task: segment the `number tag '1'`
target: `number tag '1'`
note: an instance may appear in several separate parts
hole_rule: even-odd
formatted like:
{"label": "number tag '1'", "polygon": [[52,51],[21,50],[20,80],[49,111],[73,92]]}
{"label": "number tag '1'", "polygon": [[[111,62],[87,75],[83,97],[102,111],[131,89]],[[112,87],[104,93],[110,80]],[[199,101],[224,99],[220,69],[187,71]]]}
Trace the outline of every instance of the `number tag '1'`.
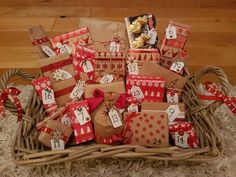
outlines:
{"label": "number tag '1'", "polygon": [[113,80],[114,79],[113,75],[109,74],[105,75],[104,75],[100,81],[100,84],[104,84],[111,83]]}
{"label": "number tag '1'", "polygon": [[137,99],[139,100],[144,98],[144,96],[142,90],[141,91],[140,87],[136,86],[132,86],[131,91],[132,96]]}
{"label": "number tag '1'", "polygon": [[177,105],[170,105],[167,109],[166,111],[168,115],[168,120],[169,122],[173,122],[179,114],[180,113],[179,106]]}
{"label": "number tag '1'", "polygon": [[178,62],[173,62],[173,63],[170,68],[170,70],[171,70],[175,72],[180,73],[185,65],[184,62],[180,61]]}
{"label": "number tag '1'", "polygon": [[92,65],[91,61],[87,61],[89,60],[85,61],[83,65],[82,64],[83,70],[85,73],[91,72],[95,69],[93,69],[93,65]]}
{"label": "number tag '1'", "polygon": [[184,132],[175,132],[175,145],[183,148],[188,148],[188,133]]}
{"label": "number tag '1'", "polygon": [[129,63],[128,66],[128,70],[129,74],[139,74],[138,66],[137,62],[132,62],[134,63]]}
{"label": "number tag '1'", "polygon": [[59,139],[60,140],[51,139],[50,141],[52,150],[64,150],[65,149],[65,145],[63,140]]}
{"label": "number tag '1'", "polygon": [[55,99],[53,90],[50,88],[44,88],[42,91],[42,98],[43,104],[51,104],[55,103]]}
{"label": "number tag '1'", "polygon": [[120,44],[116,42],[115,43],[114,41],[110,43],[110,52],[119,52],[120,46]]}
{"label": "number tag '1'", "polygon": [[48,55],[50,57],[57,55],[56,54],[52,49],[47,46],[42,45],[42,51]]}
{"label": "number tag '1'", "polygon": [[169,25],[166,29],[166,38],[169,39],[176,39],[177,37],[177,31],[175,26],[173,26]]}
{"label": "number tag '1'", "polygon": [[137,105],[133,103],[128,107],[128,112],[138,112],[138,105]]}
{"label": "number tag '1'", "polygon": [[91,119],[91,118],[89,114],[88,113],[87,109],[85,107],[81,107],[75,110],[74,111],[75,116],[76,118],[75,117],[76,122],[77,122],[81,125],[83,125],[92,120]]}
{"label": "number tag '1'", "polygon": [[122,126],[122,123],[121,118],[118,113],[116,109],[112,108],[111,108],[108,114],[112,123],[113,127],[116,128]]}

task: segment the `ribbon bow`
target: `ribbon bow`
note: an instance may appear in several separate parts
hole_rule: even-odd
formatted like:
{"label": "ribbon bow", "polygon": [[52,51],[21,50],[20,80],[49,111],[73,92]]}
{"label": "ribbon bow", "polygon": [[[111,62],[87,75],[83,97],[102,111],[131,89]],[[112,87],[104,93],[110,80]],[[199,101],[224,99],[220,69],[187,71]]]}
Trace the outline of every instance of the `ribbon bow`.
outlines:
{"label": "ribbon bow", "polygon": [[18,114],[18,121],[21,121],[22,119],[22,114],[23,110],[18,97],[16,96],[18,95],[22,92],[16,88],[12,87],[9,87],[11,88],[8,88],[2,91],[1,95],[0,96],[0,113],[3,117],[6,116],[4,108],[4,104],[9,97],[10,96],[11,96],[16,106]]}
{"label": "ribbon bow", "polygon": [[236,114],[236,97],[229,97],[225,95],[220,91],[216,85],[212,84],[212,82],[208,81],[210,82],[206,82],[205,87],[205,89],[209,92],[215,96],[211,97],[213,96],[199,95],[199,96],[201,99],[206,100],[220,100],[224,102],[228,108],[232,111],[235,116]]}

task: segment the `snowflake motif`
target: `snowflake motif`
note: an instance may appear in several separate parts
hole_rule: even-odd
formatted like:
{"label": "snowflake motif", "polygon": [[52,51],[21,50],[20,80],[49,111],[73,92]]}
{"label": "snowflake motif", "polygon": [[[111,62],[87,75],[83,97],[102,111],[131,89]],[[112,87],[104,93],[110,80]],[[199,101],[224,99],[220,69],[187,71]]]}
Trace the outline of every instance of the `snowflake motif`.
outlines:
{"label": "snowflake motif", "polygon": [[97,64],[97,68],[100,69],[101,67],[101,65],[99,64]]}
{"label": "snowflake motif", "polygon": [[165,84],[163,83],[161,83],[161,87],[164,88],[165,86]]}
{"label": "snowflake motif", "polygon": [[35,87],[37,91],[38,90],[40,89],[40,86],[37,86]]}
{"label": "snowflake motif", "polygon": [[144,80],[142,83],[142,86],[146,86],[147,84]]}
{"label": "snowflake motif", "polygon": [[118,64],[117,67],[118,69],[122,69],[123,68],[122,64]]}
{"label": "snowflake motif", "polygon": [[140,81],[138,81],[135,83],[139,86],[141,84]]}
{"label": "snowflake motif", "polygon": [[111,69],[114,69],[115,68],[115,64],[111,64]]}
{"label": "snowflake motif", "polygon": [[45,85],[47,84],[43,83],[42,82],[41,87],[45,88],[47,86]]}
{"label": "snowflake motif", "polygon": [[159,85],[159,83],[157,81],[155,84],[154,82],[154,87],[158,87]]}
{"label": "snowflake motif", "polygon": [[108,64],[103,64],[103,68],[106,69],[108,68]]}
{"label": "snowflake motif", "polygon": [[131,83],[129,84],[134,85],[135,82],[133,80],[129,82]]}
{"label": "snowflake motif", "polygon": [[148,82],[148,86],[151,87],[153,85],[152,82]]}

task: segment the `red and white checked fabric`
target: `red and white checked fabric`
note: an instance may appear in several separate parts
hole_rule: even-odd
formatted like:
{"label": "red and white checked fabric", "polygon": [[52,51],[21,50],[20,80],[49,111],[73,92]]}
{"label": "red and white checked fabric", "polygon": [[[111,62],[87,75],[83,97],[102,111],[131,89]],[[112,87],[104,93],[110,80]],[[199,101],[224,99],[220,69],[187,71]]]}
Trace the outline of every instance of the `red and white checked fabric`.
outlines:
{"label": "red and white checked fabric", "polygon": [[[23,110],[19,99],[17,96],[18,95],[22,92],[16,88],[12,87],[9,88],[5,88],[7,89],[3,90],[0,96],[0,115],[5,116],[6,116],[4,108],[4,104],[7,100],[8,99],[9,99],[15,103],[17,109],[18,115],[18,121],[21,121],[22,119]],[[11,98],[13,99],[10,99]]]}

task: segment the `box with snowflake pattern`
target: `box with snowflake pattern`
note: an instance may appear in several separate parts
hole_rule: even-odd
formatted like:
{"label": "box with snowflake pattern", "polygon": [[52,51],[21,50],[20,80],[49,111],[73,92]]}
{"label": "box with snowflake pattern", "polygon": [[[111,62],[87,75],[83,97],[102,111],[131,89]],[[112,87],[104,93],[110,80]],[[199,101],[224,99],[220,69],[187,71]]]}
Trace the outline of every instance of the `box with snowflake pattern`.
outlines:
{"label": "box with snowflake pattern", "polygon": [[128,75],[126,81],[126,87],[127,97],[133,97],[137,99],[138,100],[143,101],[158,102],[162,102],[163,100],[165,88],[165,80],[161,77],[156,77],[137,75]]}

